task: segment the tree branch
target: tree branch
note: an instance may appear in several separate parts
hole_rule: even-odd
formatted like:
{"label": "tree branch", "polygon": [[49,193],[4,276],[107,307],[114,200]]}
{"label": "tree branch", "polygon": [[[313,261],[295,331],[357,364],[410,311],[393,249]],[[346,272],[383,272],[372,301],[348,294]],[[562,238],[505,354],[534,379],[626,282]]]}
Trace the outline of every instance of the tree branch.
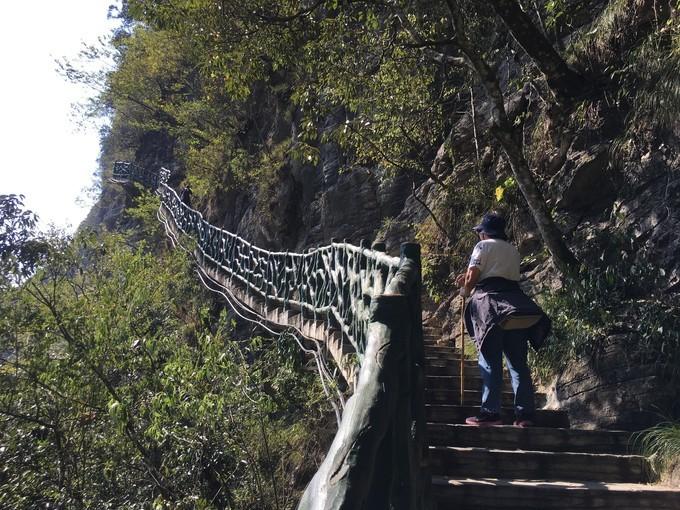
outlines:
{"label": "tree branch", "polygon": [[50,393],[54,394],[60,398],[67,401],[79,404],[85,407],[98,411],[103,412],[105,409],[81,400],[77,398],[65,395],[57,389],[54,388],[43,382],[25,365],[16,361],[5,360],[2,364],[6,364],[18,370],[20,370],[27,375],[28,380]]}
{"label": "tree branch", "polygon": [[449,45],[455,43],[455,38],[450,38],[435,40],[426,40],[419,37],[418,42],[412,43],[402,43],[401,46],[409,48],[414,48],[418,49],[432,47],[437,47]]}
{"label": "tree branch", "polygon": [[260,12],[255,14],[255,16],[264,21],[274,23],[288,23],[296,19],[305,17],[311,13],[323,4],[326,0],[319,0],[308,8],[301,10],[294,14],[287,16],[280,16],[270,15]]}
{"label": "tree branch", "polygon": [[[168,498],[172,498],[174,495],[172,491],[166,483],[149,450],[141,442],[137,436],[136,428],[130,416],[126,412],[124,427],[125,436],[129,439],[140,454],[149,474],[152,478],[161,492]],[[61,335],[69,344],[74,346],[80,350],[85,351],[83,344],[77,341],[74,336],[70,333],[64,324],[61,315],[52,301],[33,282],[32,286],[33,292],[27,287],[27,292],[48,308],[54,319]],[[102,369],[84,357],[84,362],[104,386],[109,395],[117,402],[124,403],[124,401],[111,382],[105,375]]]}
{"label": "tree branch", "polygon": [[39,418],[8,410],[9,409],[0,409],[0,414],[13,418],[18,419],[39,425],[52,430],[56,430],[56,426]]}
{"label": "tree branch", "polygon": [[417,194],[415,183],[413,180],[412,185],[412,195],[415,200],[424,208],[432,219],[435,224],[438,228],[445,236],[448,240],[453,241],[449,233],[446,228],[442,225],[431,209]]}
{"label": "tree branch", "polygon": [[493,9],[503,21],[518,44],[522,47],[545,77],[549,86],[560,102],[565,103],[582,93],[585,81],[580,75],[570,68],[553,47],[551,43],[535,25],[527,13],[523,11],[516,0],[490,0]]}
{"label": "tree branch", "polygon": [[455,38],[449,38],[437,40],[427,40],[421,36],[405,14],[401,12],[396,18],[409,35],[414,42],[412,43],[403,43],[402,46],[407,47],[425,49],[427,54],[435,61],[439,63],[447,63],[456,66],[464,66],[468,64],[464,58],[450,55],[444,52],[432,50],[431,47],[440,47],[450,45],[455,43]]}

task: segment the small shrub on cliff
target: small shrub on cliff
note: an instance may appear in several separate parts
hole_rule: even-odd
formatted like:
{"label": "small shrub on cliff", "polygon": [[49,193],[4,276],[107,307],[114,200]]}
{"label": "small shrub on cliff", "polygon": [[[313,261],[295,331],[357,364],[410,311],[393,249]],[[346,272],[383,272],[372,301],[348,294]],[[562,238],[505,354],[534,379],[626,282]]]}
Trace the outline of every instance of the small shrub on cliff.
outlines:
{"label": "small shrub on cliff", "polygon": [[582,269],[579,278],[569,282],[560,290],[542,301],[543,307],[553,320],[554,337],[532,361],[541,378],[547,381],[562,370],[566,360],[577,358],[595,358],[606,346],[607,339],[615,334],[626,343],[625,347],[632,364],[658,364],[659,375],[668,379],[673,385],[680,385],[680,309],[670,296],[661,294],[649,294],[649,289],[659,289],[666,273],[662,269],[649,262],[649,255],[640,250],[635,256],[630,250],[624,249],[624,244],[620,238],[603,248],[598,266]]}
{"label": "small shrub on cliff", "polygon": [[494,193],[492,185],[475,180],[460,187],[447,187],[437,200],[429,204],[430,214],[425,220],[416,226],[416,239],[421,245],[422,250],[423,282],[429,294],[437,303],[452,289],[453,282],[447,278],[450,273],[463,271],[467,266],[467,257],[477,241],[477,237],[471,229],[471,225],[475,225],[482,214],[494,205]]}
{"label": "small shrub on cliff", "polygon": [[623,93],[631,96],[632,109],[629,124],[631,130],[645,122],[671,130],[677,126],[677,119],[680,114],[680,75],[677,71],[680,67],[680,14],[676,11],[664,25],[648,36],[642,44],[628,58],[628,70],[624,76]]}

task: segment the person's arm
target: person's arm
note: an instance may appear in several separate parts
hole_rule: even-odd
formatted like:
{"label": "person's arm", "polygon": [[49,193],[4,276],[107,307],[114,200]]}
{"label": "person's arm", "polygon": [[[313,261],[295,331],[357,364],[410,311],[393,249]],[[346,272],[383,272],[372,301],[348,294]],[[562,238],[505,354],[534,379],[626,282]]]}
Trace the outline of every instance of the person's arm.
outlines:
{"label": "person's arm", "polygon": [[469,266],[465,275],[464,284],[462,288],[465,296],[471,295],[473,289],[477,283],[479,279],[481,272],[479,268],[475,266]]}
{"label": "person's arm", "polygon": [[461,288],[460,292],[462,296],[467,296],[471,295],[473,289],[478,282],[484,266],[486,258],[486,254],[482,243],[478,243],[472,253],[468,267],[465,273],[460,274],[456,279],[456,284]]}

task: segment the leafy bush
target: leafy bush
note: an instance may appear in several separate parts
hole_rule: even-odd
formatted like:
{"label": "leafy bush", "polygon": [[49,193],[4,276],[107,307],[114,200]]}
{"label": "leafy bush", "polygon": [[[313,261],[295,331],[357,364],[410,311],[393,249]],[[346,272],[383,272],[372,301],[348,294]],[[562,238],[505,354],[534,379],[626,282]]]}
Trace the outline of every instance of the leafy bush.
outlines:
{"label": "leafy bush", "polygon": [[603,247],[597,264],[593,267],[583,267],[578,279],[567,282],[561,290],[545,298],[542,303],[546,312],[553,320],[554,337],[537,356],[532,356],[532,363],[541,378],[547,381],[562,370],[567,360],[584,357],[594,357],[604,349],[607,337],[615,333],[622,333],[630,359],[639,364],[658,363],[660,375],[668,377],[673,385],[680,382],[680,310],[670,296],[659,293],[650,295],[649,289],[660,289],[666,272],[649,262],[651,256],[642,249],[635,254],[631,245],[626,248],[622,237]]}
{"label": "leafy bush", "polygon": [[306,372],[288,346],[258,338],[240,343],[231,340],[227,315],[215,316],[197,285],[187,260],[179,255],[151,255],[142,247],[132,248],[122,236],[82,235],[72,243],[53,243],[46,265],[21,286],[12,288],[0,297],[2,327],[0,334],[0,424],[0,507],[7,508],[291,508],[323,449],[325,425],[323,395],[312,372]]}

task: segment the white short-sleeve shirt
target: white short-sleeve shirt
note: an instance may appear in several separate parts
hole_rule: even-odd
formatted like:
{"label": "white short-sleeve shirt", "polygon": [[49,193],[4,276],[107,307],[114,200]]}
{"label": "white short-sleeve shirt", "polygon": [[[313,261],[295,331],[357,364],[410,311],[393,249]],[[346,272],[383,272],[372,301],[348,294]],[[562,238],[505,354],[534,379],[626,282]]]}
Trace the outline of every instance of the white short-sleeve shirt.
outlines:
{"label": "white short-sleeve shirt", "polygon": [[479,281],[491,277],[501,277],[509,280],[516,281],[520,281],[520,265],[521,257],[517,249],[511,244],[506,241],[499,239],[487,239],[479,242],[474,249],[469,263],[469,267],[477,267],[480,271]]}

